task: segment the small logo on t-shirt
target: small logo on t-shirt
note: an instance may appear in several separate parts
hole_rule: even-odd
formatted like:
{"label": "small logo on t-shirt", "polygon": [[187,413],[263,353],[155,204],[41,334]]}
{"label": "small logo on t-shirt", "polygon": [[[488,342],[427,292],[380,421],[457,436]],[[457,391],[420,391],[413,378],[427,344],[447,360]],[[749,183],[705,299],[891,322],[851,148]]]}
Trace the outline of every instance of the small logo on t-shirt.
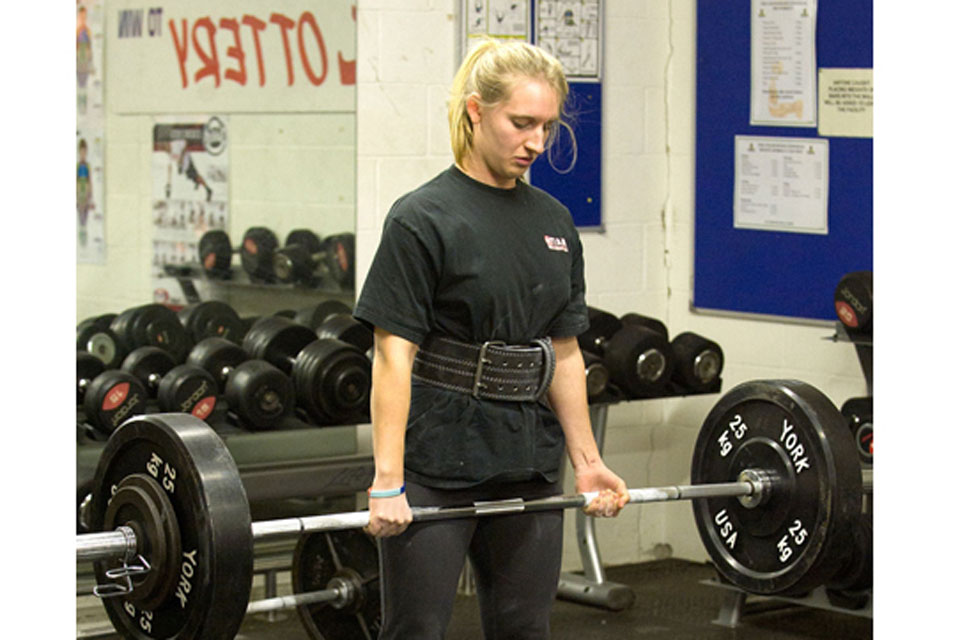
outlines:
{"label": "small logo on t-shirt", "polygon": [[556,251],[568,252],[568,249],[566,239],[561,237],[553,237],[545,234],[544,239],[549,250]]}

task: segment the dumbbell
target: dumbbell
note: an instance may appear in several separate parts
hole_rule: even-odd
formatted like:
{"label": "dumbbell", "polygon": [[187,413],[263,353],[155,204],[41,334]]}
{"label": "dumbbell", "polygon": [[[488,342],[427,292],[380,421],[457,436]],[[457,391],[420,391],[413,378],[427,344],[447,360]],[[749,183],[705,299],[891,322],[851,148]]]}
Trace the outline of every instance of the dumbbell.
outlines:
{"label": "dumbbell", "polygon": [[684,332],[675,336],[670,344],[675,363],[672,378],[673,382],[685,389],[697,392],[704,392],[712,390],[716,385],[723,367],[724,362],[723,351],[717,343],[693,332]]}
{"label": "dumbbell", "polygon": [[589,399],[593,399],[601,395],[606,391],[609,380],[609,371],[603,361],[603,358],[588,351],[582,351],[582,354],[585,366],[587,394]]}
{"label": "dumbbell", "polygon": [[264,359],[288,373],[293,380],[298,406],[302,407],[310,418],[318,424],[342,424],[362,420],[367,416],[371,381],[371,363],[358,347],[333,339],[319,339],[313,331],[286,318],[272,316],[261,318],[244,337],[243,348],[249,357]]}
{"label": "dumbbell", "polygon": [[372,352],[374,337],[373,331],[366,325],[357,320],[349,313],[334,313],[326,318],[316,329],[316,335],[321,339],[335,339],[356,346],[372,360]]}
{"label": "dumbbell", "polygon": [[294,321],[315,330],[330,316],[337,313],[351,313],[352,309],[346,304],[337,300],[326,300],[315,305],[298,310],[293,317]]}
{"label": "dumbbell", "polygon": [[841,413],[848,421],[848,425],[856,441],[858,453],[861,463],[865,466],[872,466],[873,446],[873,406],[872,397],[849,398],[841,407]]}
{"label": "dumbbell", "polygon": [[230,340],[239,344],[245,331],[243,323],[235,310],[228,304],[218,301],[206,301],[189,305],[180,310],[177,315],[194,344],[208,337],[219,337]]}
{"label": "dumbbell", "polygon": [[218,279],[228,279],[231,275],[230,265],[233,253],[238,252],[241,256],[241,266],[252,280],[269,282],[274,280],[273,267],[273,255],[279,244],[275,233],[266,227],[252,227],[245,232],[242,243],[238,249],[233,248],[228,234],[221,230],[212,230],[205,233],[201,238],[199,245],[199,258],[202,269],[208,277]]}
{"label": "dumbbell", "polygon": [[288,416],[293,413],[295,391],[292,383],[286,375],[274,366],[262,360],[250,360],[240,346],[223,338],[211,337],[198,342],[187,357],[187,364],[199,367],[212,375],[220,393],[241,425],[252,430],[274,429]]}
{"label": "dumbbell", "polygon": [[114,332],[110,328],[110,324],[117,314],[108,314],[85,319],[76,326],[77,336],[77,350],[90,353],[103,362],[106,368],[116,368],[122,360],[124,353]]}
{"label": "dumbbell", "polygon": [[124,353],[128,353],[141,346],[153,346],[162,349],[170,354],[176,362],[182,362],[193,342],[175,312],[160,304],[149,304],[125,310],[112,320],[110,328],[116,335]]}
{"label": "dumbbell", "polygon": [[664,388],[669,380],[673,369],[673,358],[666,335],[635,321],[624,322],[612,314],[599,309],[588,307],[590,326],[578,339],[581,349],[602,357],[609,371],[611,381],[615,384],[629,397],[653,397]]}
{"label": "dumbbell", "polygon": [[332,280],[343,287],[353,287],[354,276],[355,237],[351,232],[330,236],[323,240],[309,229],[298,229],[290,232],[286,239],[284,247],[276,252],[273,257],[274,274],[279,281],[287,283],[296,282],[310,283],[317,273]]}
{"label": "dumbbell", "polygon": [[838,283],[835,289],[834,296],[835,307],[838,319],[848,329],[857,333],[872,333],[872,312],[874,304],[872,290],[872,271],[856,271],[844,275]]}
{"label": "dumbbell", "polygon": [[160,412],[177,412],[188,413],[205,420],[210,417],[216,405],[217,384],[212,375],[203,368],[190,364],[177,365],[168,353],[155,347],[139,347],[126,356],[120,368],[135,376],[156,399]]}
{"label": "dumbbell", "polygon": [[98,432],[109,435],[129,417],[145,413],[148,394],[146,390],[136,377],[124,371],[112,369],[106,370],[102,362],[90,353],[77,351],[77,404],[82,406],[86,419]]}

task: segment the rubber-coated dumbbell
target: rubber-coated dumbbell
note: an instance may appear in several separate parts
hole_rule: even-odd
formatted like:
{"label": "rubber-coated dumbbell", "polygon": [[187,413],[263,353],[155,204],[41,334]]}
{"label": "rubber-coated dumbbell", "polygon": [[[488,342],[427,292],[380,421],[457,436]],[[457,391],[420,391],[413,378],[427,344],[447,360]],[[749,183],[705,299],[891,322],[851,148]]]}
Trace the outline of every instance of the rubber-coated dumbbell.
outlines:
{"label": "rubber-coated dumbbell", "polygon": [[92,354],[77,351],[77,402],[82,406],[87,422],[99,432],[108,435],[123,423],[129,417],[145,413],[148,394],[146,390],[137,378],[129,373],[119,370],[105,370],[102,362]]}
{"label": "rubber-coated dumbbell", "polygon": [[671,343],[671,347],[675,362],[672,379],[677,384],[686,389],[697,392],[706,392],[715,388],[724,364],[723,351],[717,343],[693,332],[684,332],[675,336]]}
{"label": "rubber-coated dumbbell", "polygon": [[838,318],[847,329],[857,333],[872,333],[873,294],[872,289],[872,271],[856,271],[844,275],[838,283],[835,289],[834,296],[835,307]]}
{"label": "rubber-coated dumbbell", "polygon": [[241,319],[235,310],[226,303],[218,301],[207,301],[189,305],[180,310],[177,315],[194,344],[208,337],[220,337],[239,344],[245,331]]}
{"label": "rubber-coated dumbbell", "polygon": [[224,279],[231,277],[230,265],[233,253],[240,253],[242,267],[252,280],[270,282],[274,280],[273,267],[273,255],[278,246],[278,240],[273,231],[264,227],[252,227],[245,232],[241,246],[235,250],[232,246],[228,234],[221,230],[208,231],[202,236],[199,245],[199,261],[204,272],[209,278]]}
{"label": "rubber-coated dumbbell", "polygon": [[118,367],[125,354],[120,345],[116,335],[110,328],[110,324],[117,314],[108,314],[85,319],[76,326],[77,336],[77,350],[91,353],[104,363],[105,367],[109,369]]}
{"label": "rubber-coated dumbbell", "polygon": [[345,303],[335,300],[326,300],[310,307],[304,308],[297,311],[293,317],[294,321],[315,330],[318,327],[330,316],[337,313],[351,313],[352,309]]}
{"label": "rubber-coated dumbbell", "polygon": [[366,325],[357,320],[349,313],[336,313],[327,317],[316,329],[316,335],[321,339],[335,339],[355,346],[367,355],[372,360],[372,349],[374,341],[373,331]]}
{"label": "rubber-coated dumbbell", "polygon": [[241,426],[253,430],[271,429],[277,427],[285,418],[293,414],[295,390],[289,377],[274,366],[262,360],[251,360],[240,346],[222,338],[210,337],[196,344],[187,357],[187,363],[201,368],[211,374],[216,382],[220,393]]}
{"label": "rubber-coated dumbbell", "polygon": [[298,405],[304,409],[310,419],[321,425],[350,423],[364,419],[367,415],[371,382],[371,362],[359,348],[336,339],[319,339],[313,331],[286,318],[273,316],[261,318],[247,333],[243,342],[243,348],[251,358],[261,358],[289,373],[294,383]]}
{"label": "rubber-coated dumbbell", "polygon": [[649,397],[657,395],[668,383],[673,367],[673,358],[666,335],[637,322],[625,322],[610,313],[594,308],[587,308],[591,327],[578,338],[581,349],[602,357],[609,371],[611,381],[615,384],[629,397]]}
{"label": "rubber-coated dumbbell", "polygon": [[841,414],[847,418],[849,428],[855,439],[861,463],[865,466],[872,466],[873,446],[873,406],[872,397],[858,397],[849,399],[841,406]]}
{"label": "rubber-coated dumbbell", "polygon": [[285,246],[274,254],[273,265],[276,278],[281,282],[294,282],[311,283],[317,275],[328,278],[342,287],[353,287],[354,276],[355,237],[351,232],[330,236],[323,240],[309,229],[297,229],[289,233],[286,239]]}
{"label": "rubber-coated dumbbell", "polygon": [[160,304],[149,304],[128,309],[119,314],[110,324],[110,329],[115,333],[124,352],[128,353],[141,346],[153,346],[162,349],[170,354],[176,362],[183,362],[185,356],[193,343],[174,311]]}
{"label": "rubber-coated dumbbell", "polygon": [[588,351],[582,351],[582,354],[585,366],[587,395],[591,399],[601,396],[606,389],[609,382],[609,371],[604,363],[603,358],[595,354]]}
{"label": "rubber-coated dumbbell", "polygon": [[155,347],[141,347],[131,352],[124,360],[121,366],[123,370],[135,376],[156,399],[160,412],[177,412],[188,413],[205,420],[210,417],[216,405],[217,384],[212,375],[201,367],[189,364],[177,365],[168,353]]}

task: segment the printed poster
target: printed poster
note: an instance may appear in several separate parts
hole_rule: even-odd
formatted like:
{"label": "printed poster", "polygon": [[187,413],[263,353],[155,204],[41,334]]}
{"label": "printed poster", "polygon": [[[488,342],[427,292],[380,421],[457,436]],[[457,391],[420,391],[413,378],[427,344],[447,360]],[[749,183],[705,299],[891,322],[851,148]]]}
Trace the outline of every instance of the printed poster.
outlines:
{"label": "printed poster", "polygon": [[602,55],[601,26],[602,7],[599,0],[540,0],[537,4],[537,45],[552,53],[562,64],[568,78],[578,80],[600,80]]}
{"label": "printed poster", "polygon": [[155,302],[176,305],[188,303],[175,276],[197,265],[199,240],[205,232],[215,229],[227,230],[228,224],[229,139],[226,115],[156,118],[152,134],[153,145],[151,166],[152,180],[151,202],[153,235],[151,268]]}
{"label": "printed poster", "polygon": [[77,0],[76,59],[76,235],[77,259],[78,263],[104,263],[106,259],[105,234],[104,143],[103,64],[103,9],[101,0]]}

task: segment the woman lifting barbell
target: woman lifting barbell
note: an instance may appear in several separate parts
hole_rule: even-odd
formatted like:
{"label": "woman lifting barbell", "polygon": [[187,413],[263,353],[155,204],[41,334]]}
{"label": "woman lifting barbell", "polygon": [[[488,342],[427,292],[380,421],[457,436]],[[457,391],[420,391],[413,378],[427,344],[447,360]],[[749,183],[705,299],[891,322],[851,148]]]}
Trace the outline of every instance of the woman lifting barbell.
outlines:
{"label": "woman lifting barbell", "polygon": [[562,545],[562,513],[555,511],[411,524],[410,505],[452,506],[480,499],[539,498],[562,493],[561,466],[564,447],[575,472],[577,492],[600,492],[585,509],[592,515],[615,516],[629,499],[625,483],[603,463],[590,426],[583,363],[576,336],[589,326],[584,296],[582,246],[568,210],[550,195],[524,182],[522,175],[547,146],[569,91],[560,62],[542,50],[524,43],[503,44],[488,39],[470,52],[454,78],[448,112],[455,164],[395,203],[385,221],[381,241],[353,315],[375,329],[371,411],[376,472],[370,491],[370,533],[380,538],[384,614],[381,638],[442,638],[451,614],[459,573],[468,554],[474,567],[485,638],[546,638],[560,570]]}

